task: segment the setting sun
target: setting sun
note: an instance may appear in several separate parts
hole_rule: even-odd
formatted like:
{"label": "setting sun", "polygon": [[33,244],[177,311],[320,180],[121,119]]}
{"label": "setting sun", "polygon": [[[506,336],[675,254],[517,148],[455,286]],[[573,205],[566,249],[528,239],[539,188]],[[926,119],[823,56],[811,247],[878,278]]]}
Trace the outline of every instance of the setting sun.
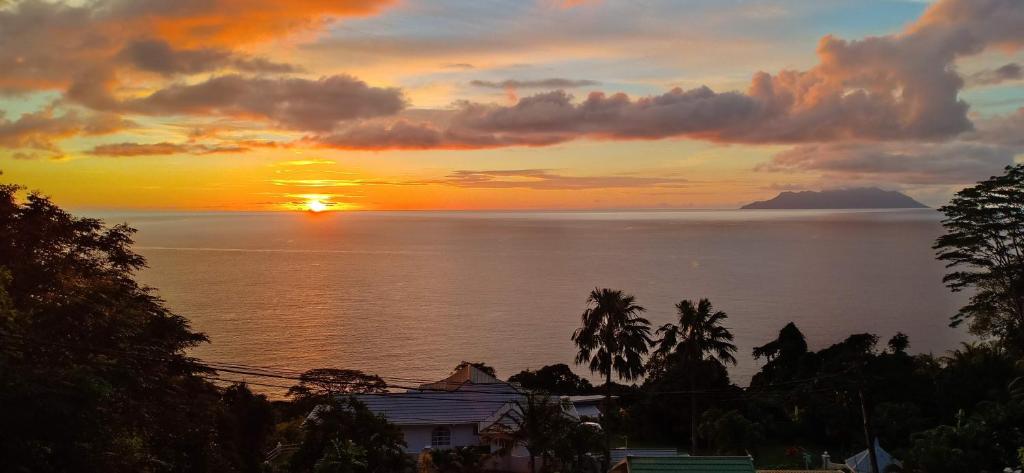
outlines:
{"label": "setting sun", "polygon": [[311,212],[317,213],[325,211],[328,209],[328,205],[320,200],[318,199],[313,199],[308,201],[306,205],[307,209]]}

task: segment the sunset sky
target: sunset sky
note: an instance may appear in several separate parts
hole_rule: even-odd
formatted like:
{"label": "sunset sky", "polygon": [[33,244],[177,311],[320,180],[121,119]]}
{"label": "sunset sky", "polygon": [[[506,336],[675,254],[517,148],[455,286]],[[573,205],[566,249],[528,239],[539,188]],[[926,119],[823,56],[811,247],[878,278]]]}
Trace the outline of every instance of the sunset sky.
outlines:
{"label": "sunset sky", "polygon": [[206,0],[88,0],[61,2],[0,0],[0,182],[16,182],[51,195],[60,204],[74,209],[287,210],[316,198],[334,209],[508,209],[727,208],[789,190],[871,186],[902,190],[930,205],[942,204],[957,188],[995,173],[1024,154],[1024,0],[838,0],[538,1]]}

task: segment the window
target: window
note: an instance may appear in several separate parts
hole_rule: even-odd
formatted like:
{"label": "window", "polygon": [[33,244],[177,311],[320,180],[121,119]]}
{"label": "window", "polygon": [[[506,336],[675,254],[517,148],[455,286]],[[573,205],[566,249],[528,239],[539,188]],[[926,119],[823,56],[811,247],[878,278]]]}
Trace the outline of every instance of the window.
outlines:
{"label": "window", "polygon": [[447,447],[451,446],[451,430],[446,427],[437,427],[432,431],[431,438],[431,448],[437,448]]}

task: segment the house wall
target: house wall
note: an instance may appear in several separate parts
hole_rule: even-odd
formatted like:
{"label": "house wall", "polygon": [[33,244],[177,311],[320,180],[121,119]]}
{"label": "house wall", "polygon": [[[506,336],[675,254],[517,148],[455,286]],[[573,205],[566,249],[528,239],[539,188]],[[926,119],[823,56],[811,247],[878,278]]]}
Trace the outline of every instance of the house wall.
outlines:
{"label": "house wall", "polygon": [[[406,450],[407,453],[419,453],[426,447],[431,446],[431,437],[433,430],[440,425],[404,425],[400,427],[407,445]],[[456,447],[480,445],[480,437],[474,433],[475,424],[465,424],[463,425],[444,425],[451,430],[451,446]]]}

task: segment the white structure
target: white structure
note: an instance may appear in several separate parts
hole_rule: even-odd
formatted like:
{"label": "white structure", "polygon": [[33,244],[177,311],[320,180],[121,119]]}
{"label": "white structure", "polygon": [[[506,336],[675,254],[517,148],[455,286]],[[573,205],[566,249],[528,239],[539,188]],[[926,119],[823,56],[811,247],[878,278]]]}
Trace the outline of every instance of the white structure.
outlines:
{"label": "white structure", "polygon": [[[845,464],[849,469],[856,473],[867,473],[871,472],[869,451],[866,449],[846,459]],[[889,470],[889,467],[894,465],[898,467],[902,466],[900,461],[894,458],[886,451],[882,449],[876,437],[874,448],[878,464],[879,472],[885,472]]]}
{"label": "white structure", "polygon": [[[407,446],[406,453],[417,454],[426,449],[441,449],[471,446],[487,447],[491,452],[508,451],[502,458],[493,459],[493,466],[507,471],[520,471],[528,465],[528,454],[522,445],[509,445],[508,433],[516,428],[514,418],[518,417],[519,403],[525,401],[525,394],[516,386],[493,377],[470,365],[466,365],[453,372],[448,378],[403,392],[355,396],[373,412],[381,415],[401,429]],[[572,403],[559,398],[567,415],[575,419],[579,418]]]}

